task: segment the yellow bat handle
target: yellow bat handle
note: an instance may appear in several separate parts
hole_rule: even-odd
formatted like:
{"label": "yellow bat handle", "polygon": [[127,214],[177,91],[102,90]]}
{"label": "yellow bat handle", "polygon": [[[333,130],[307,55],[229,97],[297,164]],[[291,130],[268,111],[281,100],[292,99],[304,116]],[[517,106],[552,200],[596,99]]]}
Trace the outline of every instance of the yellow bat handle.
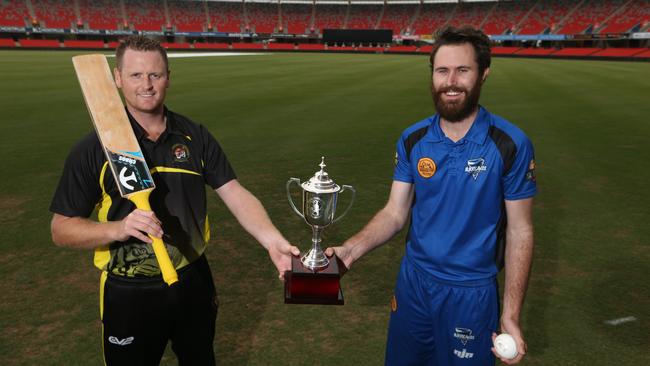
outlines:
{"label": "yellow bat handle", "polygon": [[[153,241],[152,245],[164,280],[170,286],[178,281],[178,276],[176,270],[172,264],[168,253],[162,240],[150,235],[149,236]],[[149,200],[150,190],[138,192],[128,197],[129,200],[135,204],[137,208],[146,211],[151,211]]]}

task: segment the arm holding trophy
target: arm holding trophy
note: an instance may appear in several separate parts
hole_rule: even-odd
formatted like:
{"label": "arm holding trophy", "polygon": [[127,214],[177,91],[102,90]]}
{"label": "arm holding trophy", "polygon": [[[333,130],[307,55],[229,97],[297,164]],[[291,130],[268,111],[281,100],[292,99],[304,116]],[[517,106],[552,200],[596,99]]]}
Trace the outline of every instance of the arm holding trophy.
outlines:
{"label": "arm holding trophy", "polygon": [[342,246],[327,248],[325,254],[329,256],[336,254],[349,270],[354,262],[370,251],[388,241],[403,228],[408,219],[414,195],[413,185],[408,183],[398,181],[394,181],[392,185],[388,201],[385,207],[380,210],[359,233],[356,234],[346,241]]}
{"label": "arm holding trophy", "polygon": [[291,257],[295,255],[299,255],[299,249],[288,242],[272,223],[265,210],[259,200],[235,179],[234,179],[215,190],[231,212],[246,231],[250,234],[267,250],[272,261],[278,270],[280,279],[284,279],[285,272],[289,270],[291,265]]}

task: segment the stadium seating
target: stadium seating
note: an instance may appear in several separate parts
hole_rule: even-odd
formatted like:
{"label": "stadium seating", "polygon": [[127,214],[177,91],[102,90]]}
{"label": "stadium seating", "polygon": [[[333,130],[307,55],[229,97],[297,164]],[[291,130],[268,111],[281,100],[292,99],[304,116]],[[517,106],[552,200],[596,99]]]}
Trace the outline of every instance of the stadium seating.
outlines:
{"label": "stadium seating", "polygon": [[619,33],[626,32],[638,25],[646,25],[650,23],[650,1],[646,0],[635,0],[626,4],[622,11],[606,21],[606,26],[598,32],[601,33]]}
{"label": "stadium seating", "polygon": [[445,25],[453,13],[455,5],[451,4],[422,4],[418,18],[413,22],[411,34],[433,34],[438,29]]}
{"label": "stadium seating", "polygon": [[123,23],[122,17],[118,15],[118,7],[110,0],[78,0],[79,8],[82,22],[87,23],[90,29],[96,29],[115,30],[119,28],[118,24]]}
{"label": "stadium seating", "polygon": [[590,26],[594,26],[598,27],[604,19],[605,19],[627,0],[593,0],[591,1],[583,2],[581,6],[577,9],[565,20],[564,25],[558,32],[560,34],[574,34],[585,33]]}
{"label": "stadium seating", "polygon": [[166,24],[165,20],[164,11],[159,1],[149,0],[123,0],[125,11],[128,23],[133,25],[136,30],[142,30],[161,31]]}
{"label": "stadium seating", "polygon": [[0,38],[0,48],[3,47],[16,47],[14,40],[10,38]]}
{"label": "stadium seating", "polygon": [[273,33],[278,27],[278,3],[244,3],[248,20],[246,25],[248,29],[253,30],[257,33]]}
{"label": "stadium seating", "polygon": [[476,28],[480,27],[483,21],[490,12],[492,8],[497,4],[493,2],[485,3],[470,3],[468,4],[461,2],[457,7],[456,11],[450,20],[448,25],[457,26],[462,26],[469,25]]}
{"label": "stadium seating", "polygon": [[20,39],[19,42],[21,47],[26,48],[60,48],[60,42],[57,40],[49,40],[29,39]]}
{"label": "stadium seating", "polygon": [[235,2],[213,2],[211,1],[207,3],[208,10],[212,25],[216,31],[223,32],[232,32],[237,33],[242,31],[243,3]]}
{"label": "stadium seating", "polygon": [[557,25],[568,13],[576,4],[576,2],[568,0],[539,0],[535,6],[534,10],[530,13],[517,33],[520,34],[540,34],[548,31],[552,32]]}
{"label": "stadium seating", "polygon": [[46,26],[49,28],[72,28],[74,23],[76,25],[77,18],[75,14],[73,2],[62,0],[32,0],[31,2],[36,16],[41,26]]}
{"label": "stadium seating", "polygon": [[290,34],[304,34],[312,33],[311,26],[313,5],[293,4],[281,4],[281,18],[280,31],[285,31]]}
{"label": "stadium seating", "polygon": [[415,15],[416,7],[403,4],[386,4],[382,18],[378,28],[381,29],[392,29],[394,34],[400,34],[404,32],[410,32],[409,24],[413,16]]}
{"label": "stadium seating", "polygon": [[514,30],[516,27],[535,4],[535,2],[525,0],[523,1],[516,1],[498,2],[492,13],[488,17],[482,27],[485,33],[491,35],[499,35],[504,33],[509,30]]}
{"label": "stadium seating", "polygon": [[26,27],[25,19],[29,17],[29,13],[24,0],[6,0],[4,1],[0,1],[0,26]]}
{"label": "stadium seating", "polygon": [[64,47],[67,48],[80,48],[84,49],[93,48],[104,48],[104,42],[102,41],[80,40],[64,40]]}
{"label": "stadium seating", "polygon": [[351,6],[349,10],[348,20],[344,27],[348,29],[375,29],[375,25],[377,24],[382,9],[382,5],[360,5],[358,6]]}
{"label": "stadium seating", "polygon": [[176,28],[176,31],[183,32],[203,32],[207,21],[207,15],[204,9],[204,5],[202,1],[189,1],[167,0],[171,25]]}
{"label": "stadium seating", "polygon": [[325,29],[339,29],[343,28],[343,22],[344,24],[347,9],[347,5],[322,5],[318,4],[314,7],[316,8],[315,12],[314,27],[321,32]]}

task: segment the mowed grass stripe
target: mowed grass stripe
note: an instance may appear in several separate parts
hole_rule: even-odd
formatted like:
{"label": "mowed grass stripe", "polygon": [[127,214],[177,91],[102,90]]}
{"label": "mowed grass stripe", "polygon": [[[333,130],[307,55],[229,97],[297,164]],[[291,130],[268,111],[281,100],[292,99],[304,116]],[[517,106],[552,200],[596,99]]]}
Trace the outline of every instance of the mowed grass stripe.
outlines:
{"label": "mowed grass stripe", "polygon": [[[536,258],[523,320],[529,344],[529,365],[631,365],[643,363],[649,339],[648,236],[649,198],[643,193],[648,177],[647,160],[648,115],[649,65],[641,63],[513,59],[494,59],[492,72],[483,91],[482,103],[490,110],[515,122],[533,139],[536,149],[540,193],[536,201]],[[289,177],[309,178],[317,170],[321,155],[327,156],[328,172],[337,183],[355,185],[359,196],[349,216],[325,230],[325,244],[339,243],[359,229],[385,202],[391,182],[394,142],[405,127],[433,112],[428,82],[430,75],[426,56],[300,54],[257,56],[171,59],[172,86],[168,94],[168,107],[205,124],[223,145],[242,182],[261,199],[275,223],[289,239],[306,249],[310,230],[289,208],[283,186]],[[101,363],[97,297],[98,272],[92,266],[90,253],[59,249],[50,244],[48,205],[70,145],[92,129],[69,58],[78,52],[1,51],[0,56],[0,99],[3,166],[0,184],[0,273],[4,280],[0,286],[0,363],[4,365],[84,365]],[[352,363],[373,365],[382,363],[389,300],[404,244],[403,233],[356,264],[343,282],[347,305],[340,307],[282,305],[282,287],[264,251],[241,228],[213,194],[208,202],[213,234],[208,253],[219,290],[221,303],[216,344],[218,356],[224,365],[303,365],[309,355],[321,355],[320,364]],[[639,320],[611,327],[603,321],[633,315]],[[162,364],[176,364],[168,352]]]}

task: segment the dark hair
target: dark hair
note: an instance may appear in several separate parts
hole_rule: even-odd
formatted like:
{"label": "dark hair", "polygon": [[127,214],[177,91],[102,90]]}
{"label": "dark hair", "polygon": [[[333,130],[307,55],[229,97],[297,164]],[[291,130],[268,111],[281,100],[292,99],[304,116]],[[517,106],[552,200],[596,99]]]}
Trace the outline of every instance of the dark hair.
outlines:
{"label": "dark hair", "polygon": [[130,36],[121,41],[116,50],[116,61],[117,69],[121,71],[123,56],[126,50],[129,49],[136,51],[153,51],[157,52],[162,56],[166,70],[169,70],[167,54],[166,51],[158,41],[141,35],[133,35],[135,36]]}
{"label": "dark hair", "polygon": [[487,35],[480,30],[469,26],[465,26],[458,28],[450,26],[437,32],[435,38],[432,51],[430,55],[430,64],[432,71],[435,55],[440,47],[446,45],[458,45],[468,43],[472,45],[475,51],[476,61],[479,68],[479,75],[483,75],[483,72],[491,65],[491,56],[490,41]]}

